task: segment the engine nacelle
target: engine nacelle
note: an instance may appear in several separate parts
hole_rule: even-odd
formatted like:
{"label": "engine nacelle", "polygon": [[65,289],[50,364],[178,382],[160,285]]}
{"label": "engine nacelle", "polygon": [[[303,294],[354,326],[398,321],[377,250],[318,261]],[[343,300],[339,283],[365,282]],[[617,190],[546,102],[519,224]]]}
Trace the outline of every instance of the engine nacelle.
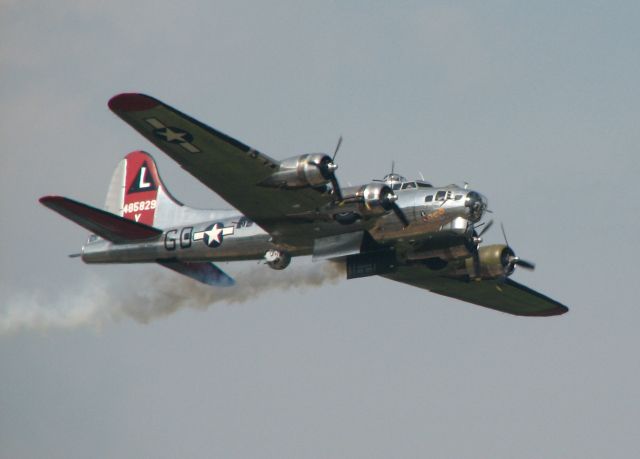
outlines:
{"label": "engine nacelle", "polygon": [[[497,244],[480,247],[478,250],[479,264],[480,269],[479,277],[483,279],[494,279],[506,277],[512,274],[514,270],[514,265],[512,261],[515,256],[514,252],[509,246],[502,244]],[[464,269],[465,273],[472,277],[476,276],[474,265],[473,257],[465,258],[464,265]]]}
{"label": "engine nacelle", "polygon": [[358,206],[359,212],[363,215],[370,216],[381,215],[392,209],[397,197],[389,186],[383,183],[374,182],[361,187],[356,193],[356,197],[358,200]]}
{"label": "engine nacelle", "polygon": [[260,183],[262,186],[290,188],[319,187],[330,183],[332,175],[337,167],[328,155],[320,153],[314,154],[307,154],[286,159],[281,162],[278,170]]}
{"label": "engine nacelle", "polygon": [[289,265],[291,260],[291,256],[285,252],[274,249],[267,251],[264,258],[267,265],[271,268],[276,270],[280,270],[284,269]]}

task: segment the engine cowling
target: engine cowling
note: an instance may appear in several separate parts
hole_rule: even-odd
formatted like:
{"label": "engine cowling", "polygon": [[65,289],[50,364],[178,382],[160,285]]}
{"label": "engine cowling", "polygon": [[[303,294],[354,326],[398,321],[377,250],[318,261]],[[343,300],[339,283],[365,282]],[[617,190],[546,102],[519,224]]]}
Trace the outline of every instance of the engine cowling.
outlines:
{"label": "engine cowling", "polygon": [[358,209],[362,215],[371,216],[380,215],[392,210],[397,197],[390,187],[383,183],[374,182],[361,187],[356,193],[356,197],[358,201]]}
{"label": "engine cowling", "polygon": [[267,251],[264,258],[267,265],[271,268],[276,270],[280,270],[285,269],[289,265],[291,260],[291,256],[285,252],[274,249]]}
{"label": "engine cowling", "polygon": [[291,188],[318,187],[331,183],[333,173],[338,168],[333,162],[332,158],[325,154],[319,153],[314,154],[307,154],[289,158],[282,161],[277,171],[260,183],[264,186]]}
{"label": "engine cowling", "polygon": [[[514,270],[514,265],[512,261],[515,257],[515,253],[509,246],[502,244],[495,244],[478,248],[479,268],[479,277],[483,279],[494,279],[506,277],[512,274]],[[472,277],[477,277],[475,270],[473,257],[465,258],[464,267],[465,273]]]}

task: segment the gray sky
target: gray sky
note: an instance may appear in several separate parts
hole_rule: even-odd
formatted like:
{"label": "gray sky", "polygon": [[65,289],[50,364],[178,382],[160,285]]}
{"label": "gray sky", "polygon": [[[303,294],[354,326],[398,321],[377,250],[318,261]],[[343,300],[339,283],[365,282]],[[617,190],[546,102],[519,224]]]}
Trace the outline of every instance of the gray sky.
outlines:
{"label": "gray sky", "polygon": [[[88,266],[65,256],[79,249],[87,232],[36,203],[43,194],[61,194],[101,206],[113,168],[124,154],[143,147],[155,156],[166,185],[181,200],[197,207],[227,206],[107,110],[106,101],[117,92],[146,92],[277,158],[332,149],[340,133],[345,138],[339,158],[341,182],[359,183],[384,176],[394,159],[398,172],[417,177],[419,171],[436,184],[467,181],[488,197],[496,219],[505,223],[511,243],[520,255],[537,263],[536,272],[517,272],[513,278],[568,304],[570,314],[550,319],[519,319],[374,277],[282,292],[278,287],[241,304],[220,302],[203,309],[185,308],[144,325],[127,316],[107,316],[100,327],[38,328],[0,335],[0,458],[169,457],[324,457],[589,458],[637,456],[640,414],[637,273],[639,208],[636,202],[640,137],[640,7],[637,2],[350,2],[314,4],[304,2],[114,1],[45,2],[1,0],[0,7],[0,135],[3,142],[0,187],[3,232],[0,243],[0,322],[19,310],[54,315],[110,295],[144,294],[158,281],[171,290],[176,279],[152,266]],[[498,243],[500,230],[492,229],[485,239]]]}

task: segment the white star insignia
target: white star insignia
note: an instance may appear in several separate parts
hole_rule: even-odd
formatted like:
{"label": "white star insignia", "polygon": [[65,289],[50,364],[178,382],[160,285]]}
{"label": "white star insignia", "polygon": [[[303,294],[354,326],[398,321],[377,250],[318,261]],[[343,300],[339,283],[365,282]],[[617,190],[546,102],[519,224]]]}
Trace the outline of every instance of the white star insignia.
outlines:
{"label": "white star insignia", "polygon": [[234,226],[229,226],[225,227],[220,223],[216,223],[206,230],[193,233],[193,241],[203,240],[207,246],[212,247],[216,247],[222,244],[224,236],[233,235],[234,233]]}
{"label": "white star insignia", "polygon": [[208,239],[207,243],[210,245],[214,242],[218,244],[221,242],[220,237],[223,231],[223,229],[217,225],[216,225],[211,229],[209,230],[204,232]]}
{"label": "white star insignia", "polygon": [[185,142],[184,138],[186,134],[185,132],[177,132],[172,130],[171,128],[167,127],[163,131],[159,131],[158,134],[164,136],[167,142]]}
{"label": "white star insignia", "polygon": [[185,150],[191,153],[200,153],[200,150],[189,141],[193,139],[191,135],[187,132],[178,128],[174,128],[168,127],[159,120],[155,118],[148,118],[144,120],[154,129],[153,134],[170,143],[176,143]]}

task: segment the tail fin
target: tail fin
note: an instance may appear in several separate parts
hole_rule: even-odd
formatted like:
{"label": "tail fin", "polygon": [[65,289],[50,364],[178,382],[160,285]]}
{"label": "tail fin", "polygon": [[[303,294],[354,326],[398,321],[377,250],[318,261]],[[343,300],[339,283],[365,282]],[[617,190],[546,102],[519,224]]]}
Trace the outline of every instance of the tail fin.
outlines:
{"label": "tail fin", "polygon": [[159,175],[155,161],[151,155],[143,151],[134,151],[125,156],[120,162],[114,171],[105,202],[105,210],[130,220],[159,228],[164,228],[180,224],[192,223],[211,219],[224,218],[238,213],[234,210],[228,211],[195,209],[184,205],[175,199],[167,190]]}
{"label": "tail fin", "polygon": [[183,206],[173,198],[167,191],[159,176],[156,164],[152,156],[143,151],[134,151],[125,156],[115,169],[109,188],[105,204],[105,210],[133,221],[151,226],[159,226],[163,223],[170,223],[168,216],[172,213],[172,209],[178,209]]}

